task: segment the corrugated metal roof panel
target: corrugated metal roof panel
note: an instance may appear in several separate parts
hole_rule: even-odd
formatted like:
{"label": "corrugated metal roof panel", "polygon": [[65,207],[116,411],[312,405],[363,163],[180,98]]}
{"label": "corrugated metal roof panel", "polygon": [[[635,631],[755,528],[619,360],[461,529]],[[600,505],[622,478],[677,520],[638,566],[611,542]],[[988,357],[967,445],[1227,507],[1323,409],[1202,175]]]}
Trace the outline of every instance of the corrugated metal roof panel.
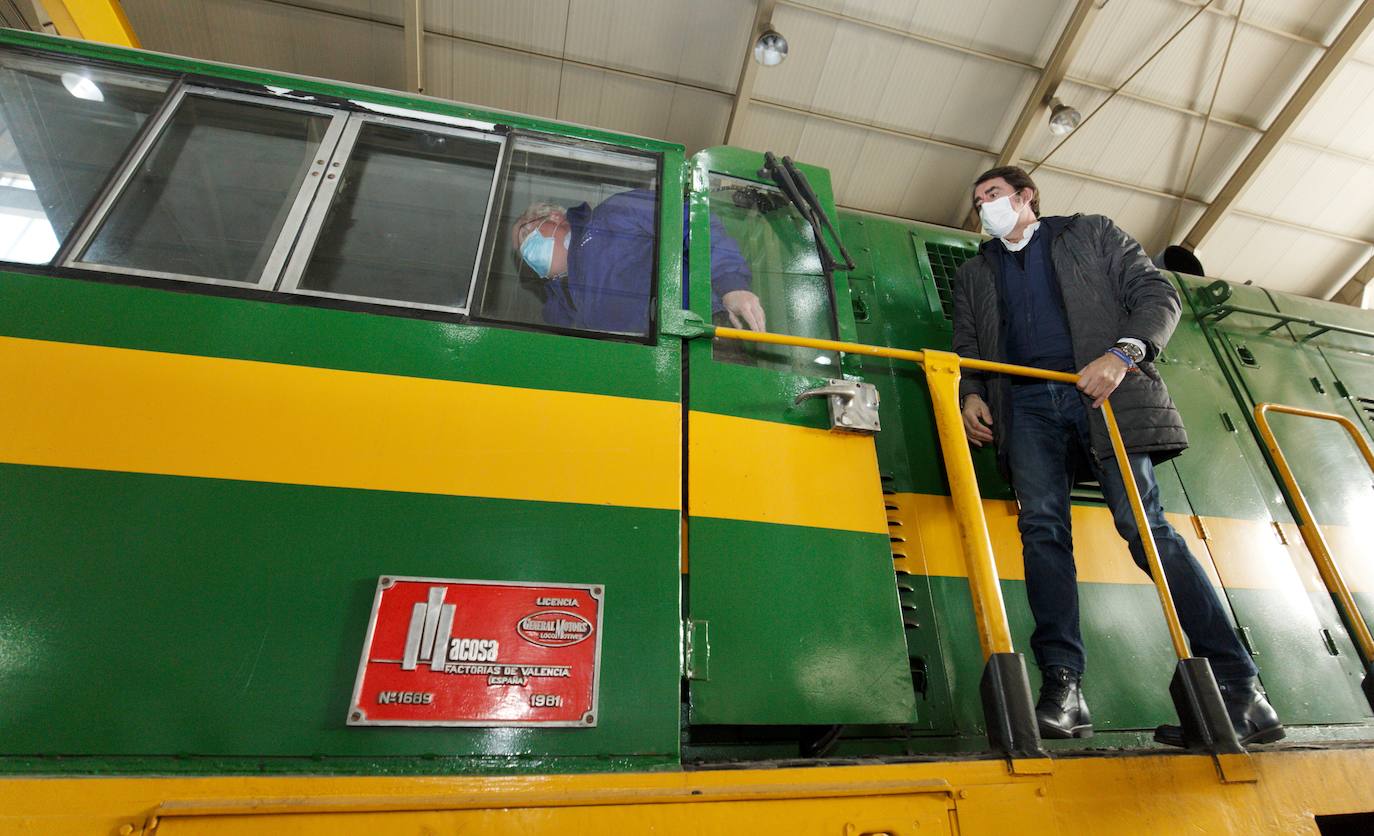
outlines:
{"label": "corrugated metal roof panel", "polygon": [[1374,66],[1359,62],[1347,62],[1335,75],[1326,91],[1311,105],[1308,112],[1295,128],[1294,138],[1374,161]]}
{"label": "corrugated metal roof panel", "polygon": [[580,0],[572,6],[567,29],[567,56],[574,59],[617,68],[639,70],[724,91],[734,91],[754,14],[753,5],[732,0],[696,0],[690,3],[650,0],[627,3],[616,0]]}
{"label": "corrugated metal roof panel", "polygon": [[399,28],[287,4],[270,4],[245,0],[136,0],[124,3],[132,24],[146,48],[237,64],[353,82],[396,88],[404,86],[404,60],[402,32]]}
{"label": "corrugated metal roof panel", "polygon": [[1288,143],[1281,146],[1238,202],[1239,209],[1356,238],[1374,238],[1374,168],[1346,157],[1325,153],[1309,147]]}
{"label": "corrugated metal roof panel", "polygon": [[[1202,118],[1141,101],[1118,97],[1110,102],[1088,122],[1072,134],[1049,160],[1055,165],[1170,193],[1182,193],[1203,124]],[[1247,151],[1258,139],[1259,134],[1213,121],[1208,129],[1188,191],[1189,196],[1212,196]],[[1108,97],[1106,92],[1068,82],[1061,90],[1061,98],[1070,101],[1086,115]],[[1064,138],[1052,135],[1046,126],[1038,126],[1025,158],[1039,161]]]}
{"label": "corrugated metal roof panel", "polygon": [[805,4],[982,51],[1037,64],[1044,64],[1073,4],[1052,0],[962,0],[956,3],[932,0],[802,0]]}
{"label": "corrugated metal roof panel", "polygon": [[1367,246],[1275,224],[1268,224],[1248,216],[1232,214],[1223,219],[1213,234],[1197,252],[1209,274],[1235,281],[1253,280],[1255,284],[1274,290],[1321,297],[1331,290],[1333,286],[1366,261],[1372,249]]}
{"label": "corrugated metal roof panel", "polygon": [[426,79],[430,94],[463,102],[549,118],[558,117],[558,92],[562,74],[560,61],[536,57],[506,49],[434,35],[426,37]]}

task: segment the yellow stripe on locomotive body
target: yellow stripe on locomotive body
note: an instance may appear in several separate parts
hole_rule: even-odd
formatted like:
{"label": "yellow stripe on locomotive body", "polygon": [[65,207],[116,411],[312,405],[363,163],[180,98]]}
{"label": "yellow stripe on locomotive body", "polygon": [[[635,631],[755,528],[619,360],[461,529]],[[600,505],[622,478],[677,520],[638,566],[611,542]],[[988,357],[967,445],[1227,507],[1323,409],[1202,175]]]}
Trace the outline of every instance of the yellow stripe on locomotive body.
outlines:
{"label": "yellow stripe on locomotive body", "polygon": [[[1200,538],[1190,515],[1165,513],[1168,520],[1188,544],[1215,587],[1254,589],[1326,591],[1293,524],[1283,524],[1286,543],[1279,540],[1273,522],[1200,515],[1208,540]],[[922,556],[926,575],[964,578],[968,576],[958,544],[959,531],[952,515],[952,498],[940,495],[900,493],[884,497],[891,506],[888,517],[899,523],[901,540],[893,546],[899,558]],[[1106,507],[1074,504],[1072,514],[1078,581],[1085,583],[1149,585],[1152,581],[1134,565]],[[1007,500],[983,500],[1000,578],[1004,580],[1024,581],[1016,502]],[[1332,525],[1323,528],[1338,555],[1360,555],[1360,528]],[[1342,564],[1353,590],[1374,593],[1374,568],[1369,561],[1354,559]]]}
{"label": "yellow stripe on locomotive body", "polygon": [[0,337],[0,461],[20,464],[348,488],[663,509],[680,507],[680,407],[672,402],[365,373],[280,364]]}
{"label": "yellow stripe on locomotive body", "polygon": [[528,836],[617,833],[784,833],[794,836],[946,834],[950,836],[999,836],[1010,833],[1145,836],[1182,832],[1286,835],[1316,832],[1314,817],[1356,813],[1367,808],[1374,749],[1266,752],[1249,756],[1253,780],[1224,783],[1212,758],[1195,755],[1075,758],[1056,761],[1051,771],[1017,775],[998,760],[602,775],[478,777],[313,777],[16,779],[0,782],[0,832],[185,834],[372,834],[382,832],[473,832]]}
{"label": "yellow stripe on locomotive body", "polygon": [[879,534],[887,533],[877,465],[871,440],[867,437],[693,410],[689,412],[689,479],[692,487],[689,512],[693,516],[792,525]]}

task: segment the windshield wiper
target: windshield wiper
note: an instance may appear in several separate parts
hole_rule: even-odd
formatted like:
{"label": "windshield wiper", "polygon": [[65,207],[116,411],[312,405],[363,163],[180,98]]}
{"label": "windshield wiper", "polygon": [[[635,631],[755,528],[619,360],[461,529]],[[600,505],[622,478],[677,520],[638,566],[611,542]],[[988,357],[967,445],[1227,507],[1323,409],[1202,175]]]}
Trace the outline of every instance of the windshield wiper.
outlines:
{"label": "windshield wiper", "polygon": [[[782,159],[781,164],[772,152],[765,152],[765,166],[759,174],[772,179],[811,227],[824,272],[828,274],[841,266],[846,270],[855,270],[855,265],[805,176],[786,155]],[[828,229],[836,242],[843,257],[843,262],[836,259],[823,234],[823,228]]]}

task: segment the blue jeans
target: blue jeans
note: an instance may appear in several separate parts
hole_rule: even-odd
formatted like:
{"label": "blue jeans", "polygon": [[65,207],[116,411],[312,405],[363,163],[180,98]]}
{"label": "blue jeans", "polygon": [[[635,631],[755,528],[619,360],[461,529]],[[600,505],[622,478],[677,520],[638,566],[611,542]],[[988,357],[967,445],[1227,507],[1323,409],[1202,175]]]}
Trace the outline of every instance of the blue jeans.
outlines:
{"label": "blue jeans", "polygon": [[[1099,460],[1091,451],[1088,409],[1076,387],[1067,383],[1039,382],[1012,386],[1012,433],[1009,454],[1013,486],[1020,505],[1019,528],[1022,540],[1027,595],[1036,626],[1030,642],[1039,667],[1061,666],[1082,673],[1086,663],[1080,629],[1076,573],[1071,536],[1070,493],[1077,465],[1087,461],[1099,480],[1119,534],[1124,538],[1137,565],[1148,574],[1148,565],[1116,459]],[[1181,623],[1195,655],[1208,658],[1218,681],[1252,677],[1258,672],[1230,625],[1219,597],[1184,540],[1164,518],[1151,460],[1147,454],[1134,454],[1129,457]]]}

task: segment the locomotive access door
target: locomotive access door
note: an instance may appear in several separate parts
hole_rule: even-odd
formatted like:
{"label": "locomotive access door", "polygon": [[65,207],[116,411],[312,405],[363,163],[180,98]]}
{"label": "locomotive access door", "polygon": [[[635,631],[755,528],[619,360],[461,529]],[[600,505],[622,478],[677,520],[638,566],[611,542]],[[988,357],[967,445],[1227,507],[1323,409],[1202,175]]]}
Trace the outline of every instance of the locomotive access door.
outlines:
{"label": "locomotive access door", "polygon": [[[691,722],[695,724],[778,725],[910,723],[914,703],[874,444],[870,436],[831,432],[825,397],[795,403],[798,394],[859,371],[857,360],[824,351],[714,339],[690,340],[684,397],[687,402],[687,545],[685,562]],[[853,311],[833,300],[849,298],[844,274],[827,280],[811,223],[761,171],[762,154],[718,147],[695,156],[690,198],[689,304],[692,312],[719,325],[743,327],[724,310],[723,293],[745,287],[759,298],[768,332],[829,339],[854,340]],[[800,165],[826,212],[835,217],[827,171]]]}
{"label": "locomotive access door", "polygon": [[[1370,711],[1358,691],[1363,672],[1356,650],[1289,513],[1277,479],[1270,472],[1257,437],[1244,438],[1236,436],[1269,507],[1246,512],[1240,484],[1189,493],[1197,513],[1207,516],[1214,531],[1209,541],[1238,622],[1244,626],[1271,701],[1288,724],[1334,724],[1366,721]],[[1352,407],[1339,395],[1336,380],[1313,344],[1297,342],[1308,328],[1280,326],[1270,317],[1237,312],[1203,326],[1222,371],[1230,380],[1247,413],[1261,402],[1288,404],[1355,417]],[[1271,417],[1274,432],[1343,569],[1355,583],[1365,554],[1374,510],[1368,471],[1343,429],[1327,422],[1276,414]],[[1190,462],[1187,454],[1176,461],[1186,486],[1213,484],[1226,451],[1223,443],[1208,445],[1208,457]],[[1277,552],[1267,533],[1246,544],[1238,540],[1246,517],[1270,518],[1279,523],[1285,541]],[[1231,287],[1230,303],[1254,310],[1277,310],[1272,297],[1260,288]],[[1253,418],[1246,414],[1233,416],[1236,428],[1253,427]],[[1195,300],[1205,300],[1204,289],[1185,282]],[[1206,468],[1205,474],[1190,480],[1189,468]]]}

